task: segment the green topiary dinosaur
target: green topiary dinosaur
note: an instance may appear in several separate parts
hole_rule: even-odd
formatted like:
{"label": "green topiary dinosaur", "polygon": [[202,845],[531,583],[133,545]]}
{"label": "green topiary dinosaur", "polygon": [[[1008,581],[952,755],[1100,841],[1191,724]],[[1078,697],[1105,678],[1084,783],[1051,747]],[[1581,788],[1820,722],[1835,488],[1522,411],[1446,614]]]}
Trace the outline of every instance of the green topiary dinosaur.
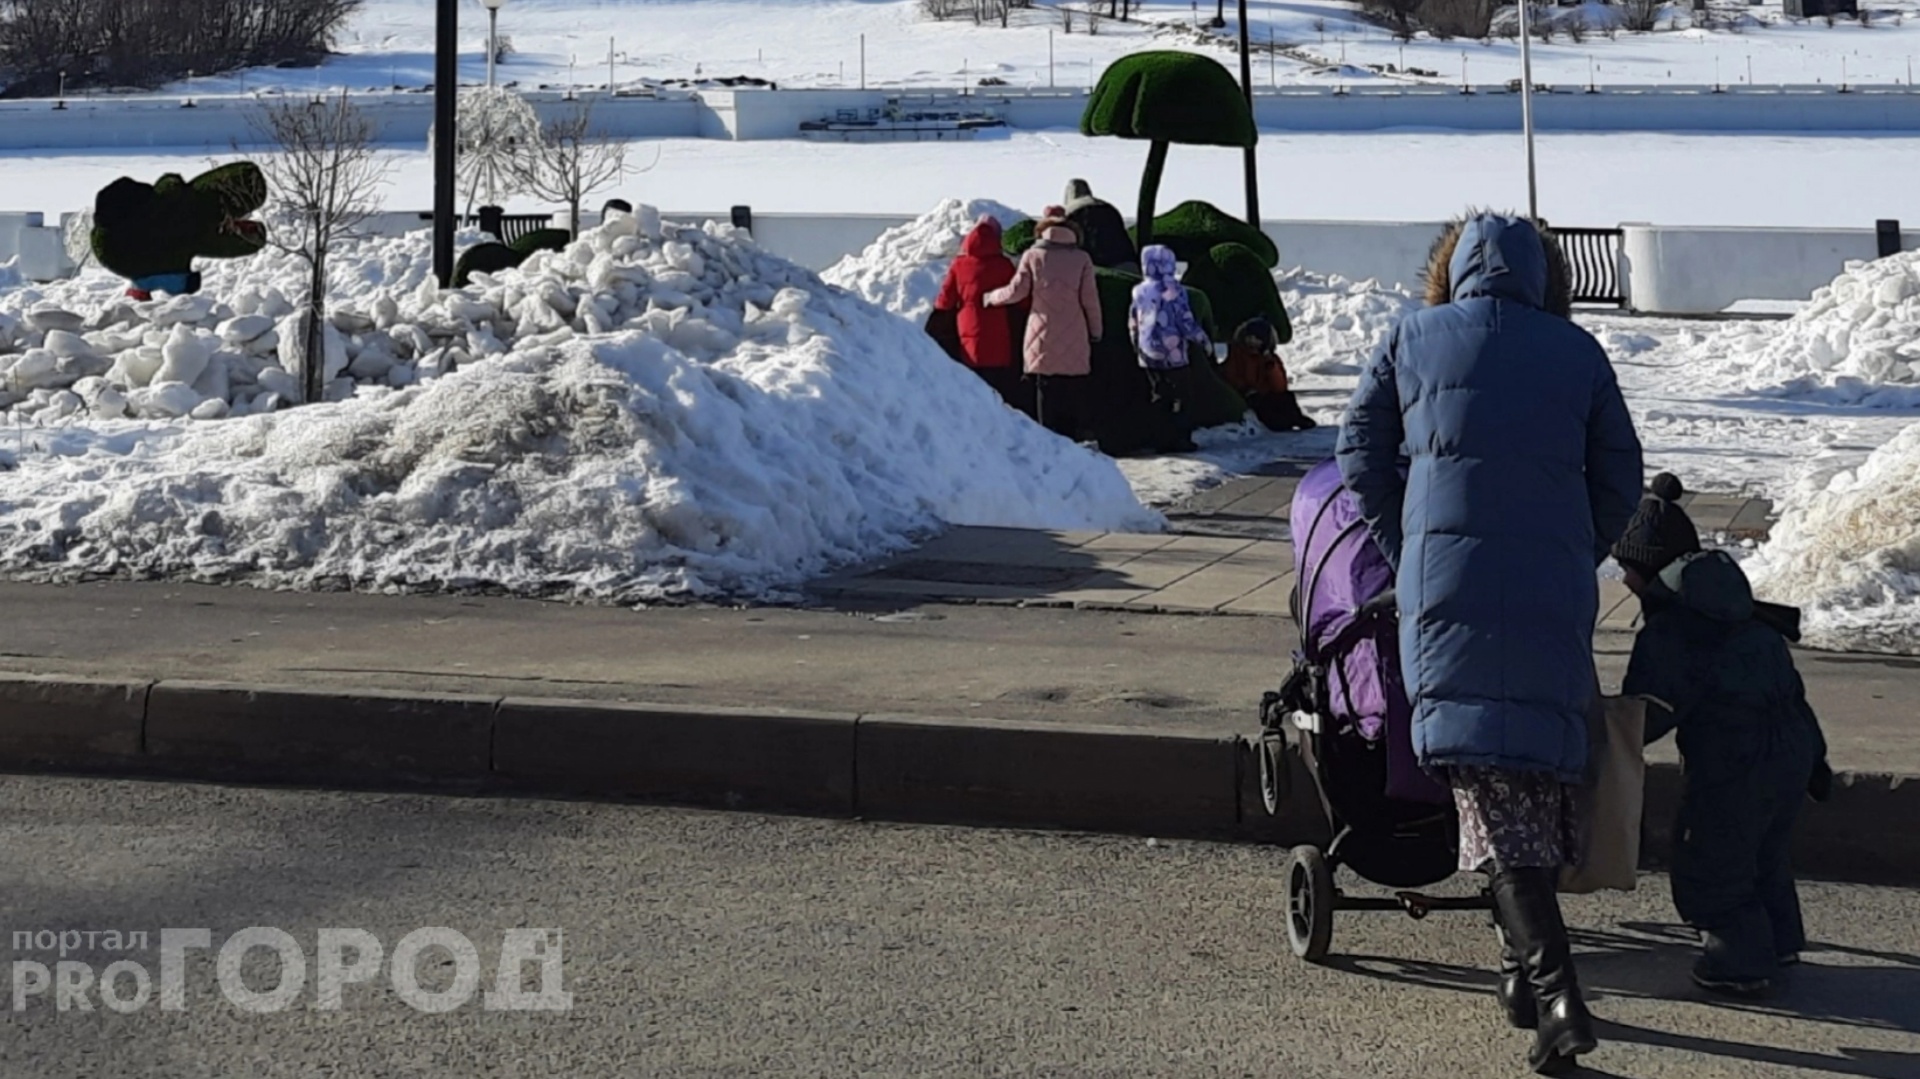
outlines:
{"label": "green topiary dinosaur", "polygon": [[472,273],[491,273],[520,266],[534,253],[541,250],[562,251],[572,242],[572,235],[565,229],[540,229],[528,233],[508,244],[489,242],[477,244],[465,251],[456,263],[451,287],[462,288],[468,284]]}
{"label": "green topiary dinosaur", "polygon": [[213,169],[189,181],[169,172],[150,185],[123,176],[98,192],[90,246],[101,265],[130,279],[129,296],[147,299],[154,290],[183,295],[199,291],[201,277],[191,266],[195,258],[238,258],[253,255],[266,246],[266,227],[247,218],[267,201],[267,183],[259,167],[245,160]]}

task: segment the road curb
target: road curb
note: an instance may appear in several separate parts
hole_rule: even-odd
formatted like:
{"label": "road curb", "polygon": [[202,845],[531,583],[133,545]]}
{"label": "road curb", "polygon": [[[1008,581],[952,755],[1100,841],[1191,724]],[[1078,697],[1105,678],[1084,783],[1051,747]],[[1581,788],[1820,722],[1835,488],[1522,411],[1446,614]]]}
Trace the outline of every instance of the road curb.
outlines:
{"label": "road curb", "polygon": [[1235,739],[1105,726],[1026,723],[990,719],[885,715],[862,718],[858,725],[856,765],[859,815],[883,819],[1113,831],[1194,838],[1233,838],[1239,819],[1235,780]]}
{"label": "road curb", "polygon": [[[1284,845],[1328,841],[1316,791],[1297,755],[1290,760],[1288,791],[1278,814],[1265,813],[1251,739],[1112,726],[550,699],[305,688],[216,682],[99,680],[0,674],[0,773],[130,776],[329,787],[587,797],[852,818],[1073,830]],[[1806,805],[1797,837],[1796,868],[1806,876],[1878,884],[1920,886],[1920,777],[1844,772],[1829,803]],[[1671,827],[1683,779],[1677,765],[1649,763],[1642,857],[1650,868],[1671,864]]]}
{"label": "road curb", "polygon": [[533,791],[556,790],[571,794],[606,795],[727,809],[782,811],[851,816],[855,805],[856,715],[769,710],[743,710],[507,697],[496,711],[493,774],[503,783]]}

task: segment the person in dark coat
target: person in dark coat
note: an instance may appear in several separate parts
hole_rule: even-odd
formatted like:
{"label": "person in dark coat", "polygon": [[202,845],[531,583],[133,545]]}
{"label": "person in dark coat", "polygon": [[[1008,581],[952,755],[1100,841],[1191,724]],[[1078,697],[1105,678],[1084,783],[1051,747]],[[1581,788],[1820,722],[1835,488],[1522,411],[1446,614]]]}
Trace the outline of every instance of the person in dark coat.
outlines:
{"label": "person in dark coat", "polygon": [[1501,997],[1511,1022],[1537,1030],[1528,1064],[1542,1074],[1563,1074],[1597,1044],[1581,995],[1557,898],[1559,871],[1579,854],[1571,786],[1586,778],[1590,710],[1597,706],[1598,686],[1590,645],[1598,611],[1597,569],[1631,517],[1641,488],[1641,447],[1605,351],[1572,320],[1564,263],[1530,220],[1488,214],[1470,217],[1442,234],[1429,259],[1428,308],[1403,317],[1363,374],[1344,418],[1336,449],[1340,469],[1382,551],[1395,567],[1404,682],[1414,705],[1414,747],[1422,767],[1449,780],[1460,813],[1460,869],[1489,873],[1503,945]]}
{"label": "person in dark coat", "polygon": [[1739,565],[1723,552],[1701,552],[1693,523],[1678,502],[1684,491],[1678,479],[1663,472],[1650,483],[1650,492],[1613,552],[1631,589],[1641,597],[1644,617],[1624,681],[1623,694],[1648,696],[1663,704],[1649,707],[1646,739],[1649,744],[1675,730],[1684,762],[1684,790],[1674,827],[1673,896],[1679,916],[1702,933],[1702,953],[1691,972],[1695,982],[1708,991],[1742,997],[1765,996],[1780,965],[1795,963],[1807,943],[1791,865],[1791,840],[1800,805],[1809,794],[1824,800],[1831,781],[1825,742],[1787,645],[1798,637],[1797,610],[1757,602]]}
{"label": "person in dark coat", "polygon": [[963,241],[960,254],[949,267],[933,305],[927,328],[948,351],[986,381],[1008,404],[1030,414],[1033,406],[1024,400],[1021,369],[1015,349],[1015,322],[1024,328],[1025,307],[987,307],[985,295],[1012,282],[1016,268],[1002,248],[1003,227],[991,215],[982,215]]}
{"label": "person in dark coat", "polygon": [[1065,192],[1066,202],[1061,208],[1066,219],[1081,234],[1083,246],[1098,267],[1136,273],[1142,273],[1141,258],[1120,211],[1111,204],[1093,195],[1089,183],[1082,178],[1069,181]]}

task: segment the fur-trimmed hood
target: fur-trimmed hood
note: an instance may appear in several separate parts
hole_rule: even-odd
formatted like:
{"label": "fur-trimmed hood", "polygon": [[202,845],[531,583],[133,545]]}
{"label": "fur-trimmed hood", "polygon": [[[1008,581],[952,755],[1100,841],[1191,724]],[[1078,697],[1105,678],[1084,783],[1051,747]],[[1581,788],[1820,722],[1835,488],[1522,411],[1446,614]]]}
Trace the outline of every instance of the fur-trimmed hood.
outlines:
{"label": "fur-trimmed hood", "polygon": [[[1433,307],[1472,295],[1497,294],[1567,318],[1571,313],[1571,280],[1564,253],[1550,231],[1522,216],[1473,211],[1449,224],[1431,246],[1425,274],[1424,301]],[[1462,236],[1470,234],[1473,241],[1465,252],[1461,250]]]}

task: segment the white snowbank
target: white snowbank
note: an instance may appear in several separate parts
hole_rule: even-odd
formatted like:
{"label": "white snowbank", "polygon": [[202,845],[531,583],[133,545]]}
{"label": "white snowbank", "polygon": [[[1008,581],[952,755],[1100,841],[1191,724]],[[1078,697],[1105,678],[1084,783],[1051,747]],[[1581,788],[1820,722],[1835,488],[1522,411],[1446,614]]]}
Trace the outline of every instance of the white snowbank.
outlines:
{"label": "white snowbank", "polygon": [[931,310],[949,266],[959,253],[962,241],[982,215],[992,215],[1005,228],[1029,216],[993,200],[979,199],[968,202],[950,198],[910,223],[886,231],[858,255],[849,255],[820,275],[827,283],[844,287],[875,304],[919,324]]}
{"label": "white snowbank", "polygon": [[[302,587],[439,588],[479,585],[607,599],[778,592],[838,564],[894,552],[943,523],[1079,529],[1158,528],[1110,460],[1047,433],[1012,411],[915,328],[760,250],[729,226],[663,227],[645,210],[589,233],[564,253],[538,253],[522,267],[446,292],[425,275],[427,234],[340,254],[339,342],[341,401],[211,423],[98,420],[101,399],[122,391],[143,415],[173,415],[189,405],[218,357],[225,357],[236,410],[252,413],[288,374],[258,342],[280,313],[267,285],[237,286],[228,309],[169,326],[155,367],[142,342],[110,362],[155,368],[148,382],[119,391],[111,380],[50,395],[71,421],[27,429],[17,468],[0,474],[0,570],[39,578],[105,572]],[[30,329],[57,371],[88,337],[56,329]],[[201,296],[164,301],[142,314],[148,325],[213,303],[215,280]]]}
{"label": "white snowbank", "polygon": [[1834,477],[1824,492],[1791,503],[1769,538],[1747,564],[1757,592],[1767,599],[1803,606],[1807,642],[1818,647],[1913,654],[1920,653],[1920,424],[1913,424],[1871,454],[1861,468]]}
{"label": "white snowbank", "polygon": [[1702,385],[1720,392],[1748,391],[1771,396],[1873,408],[1920,408],[1920,252],[1908,252],[1872,262],[1851,262],[1831,284],[1816,291],[1807,306],[1786,322],[1738,324],[1708,338],[1696,353]]}
{"label": "white snowbank", "polygon": [[1291,377],[1355,377],[1384,341],[1399,318],[1422,304],[1405,290],[1383,286],[1374,280],[1355,281],[1336,275],[1318,274],[1295,268],[1275,275],[1282,302],[1294,329],[1293,341],[1280,350]]}

